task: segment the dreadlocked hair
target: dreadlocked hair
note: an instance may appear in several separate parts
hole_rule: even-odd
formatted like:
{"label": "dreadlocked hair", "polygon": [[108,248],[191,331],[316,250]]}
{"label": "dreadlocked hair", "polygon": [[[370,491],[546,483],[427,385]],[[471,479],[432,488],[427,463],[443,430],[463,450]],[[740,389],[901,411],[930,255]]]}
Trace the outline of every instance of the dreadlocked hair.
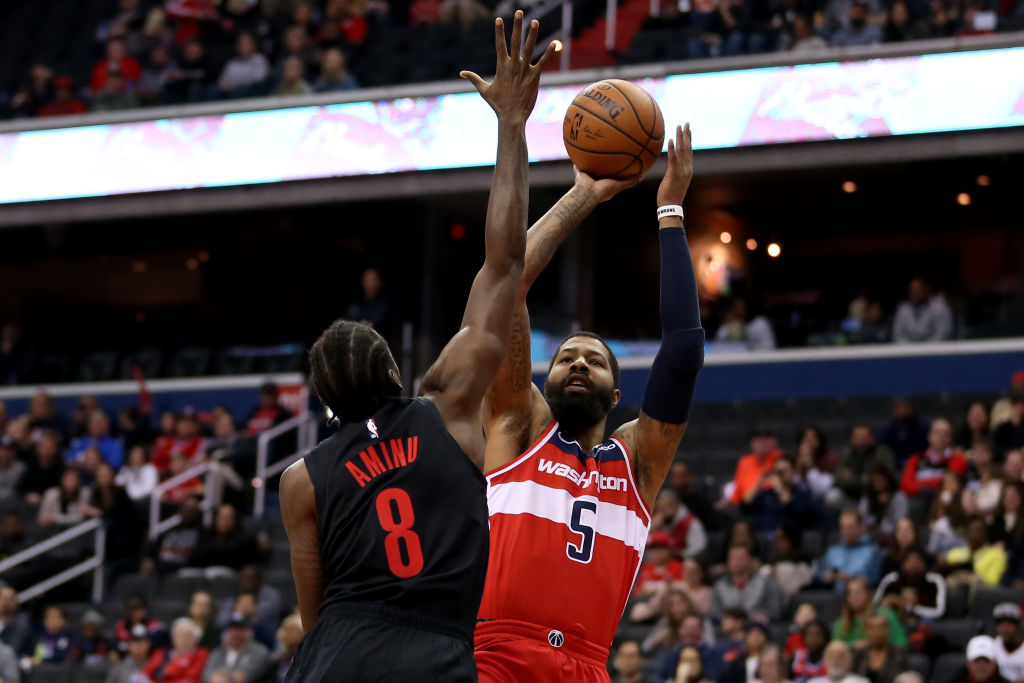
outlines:
{"label": "dreadlocked hair", "polygon": [[356,422],[369,418],[389,400],[400,398],[403,390],[396,365],[385,340],[369,323],[339,319],[326,329],[312,347],[309,354],[312,386],[319,400],[332,411],[340,422]]}

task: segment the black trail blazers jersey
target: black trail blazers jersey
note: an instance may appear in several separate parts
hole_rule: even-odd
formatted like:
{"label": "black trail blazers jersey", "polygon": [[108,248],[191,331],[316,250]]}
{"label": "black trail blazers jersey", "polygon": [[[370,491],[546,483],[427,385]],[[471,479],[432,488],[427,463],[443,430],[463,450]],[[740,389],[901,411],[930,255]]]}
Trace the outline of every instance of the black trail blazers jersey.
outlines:
{"label": "black trail blazers jersey", "polygon": [[377,601],[463,623],[472,633],[484,585],[488,552],[488,515],[485,480],[446,429],[437,407],[427,398],[395,400],[365,422],[346,424],[304,458],[315,491],[321,556],[325,579],[325,594],[321,613],[336,603]]}

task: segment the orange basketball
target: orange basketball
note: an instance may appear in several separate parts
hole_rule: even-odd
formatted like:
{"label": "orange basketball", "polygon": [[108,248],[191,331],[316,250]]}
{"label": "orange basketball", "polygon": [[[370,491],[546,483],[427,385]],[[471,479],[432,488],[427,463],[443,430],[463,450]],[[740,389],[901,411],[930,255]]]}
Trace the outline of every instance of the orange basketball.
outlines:
{"label": "orange basketball", "polygon": [[579,169],[595,177],[627,178],[645,172],[655,162],[661,151],[664,138],[664,120],[659,107],[650,94],[641,87],[620,79],[607,79],[592,84],[579,93],[568,108],[563,124],[563,140],[570,158]]}

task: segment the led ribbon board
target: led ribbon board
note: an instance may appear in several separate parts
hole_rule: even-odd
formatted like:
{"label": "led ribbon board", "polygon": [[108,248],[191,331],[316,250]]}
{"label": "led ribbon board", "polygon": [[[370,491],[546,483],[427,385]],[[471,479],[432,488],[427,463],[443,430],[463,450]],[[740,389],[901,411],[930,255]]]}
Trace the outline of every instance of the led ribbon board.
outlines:
{"label": "led ribbon board", "polygon": [[[106,196],[153,191],[254,184],[298,180],[492,165],[497,138],[494,116],[476,92],[372,102],[359,102],[0,134],[0,203]],[[657,98],[669,127],[687,120],[692,124],[696,149],[705,149],[1024,126],[1024,47],[966,52],[676,75],[636,81]],[[566,160],[561,131],[564,111],[583,84],[542,88],[528,127],[531,161]]]}

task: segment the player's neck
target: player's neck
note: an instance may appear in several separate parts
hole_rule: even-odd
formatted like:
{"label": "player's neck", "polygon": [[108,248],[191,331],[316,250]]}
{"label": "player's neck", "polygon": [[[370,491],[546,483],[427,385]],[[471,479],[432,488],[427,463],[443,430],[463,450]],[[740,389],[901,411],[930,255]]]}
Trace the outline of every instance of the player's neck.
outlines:
{"label": "player's neck", "polygon": [[602,419],[600,422],[589,427],[566,430],[565,435],[576,441],[585,453],[589,453],[595,447],[604,441],[606,420]]}

